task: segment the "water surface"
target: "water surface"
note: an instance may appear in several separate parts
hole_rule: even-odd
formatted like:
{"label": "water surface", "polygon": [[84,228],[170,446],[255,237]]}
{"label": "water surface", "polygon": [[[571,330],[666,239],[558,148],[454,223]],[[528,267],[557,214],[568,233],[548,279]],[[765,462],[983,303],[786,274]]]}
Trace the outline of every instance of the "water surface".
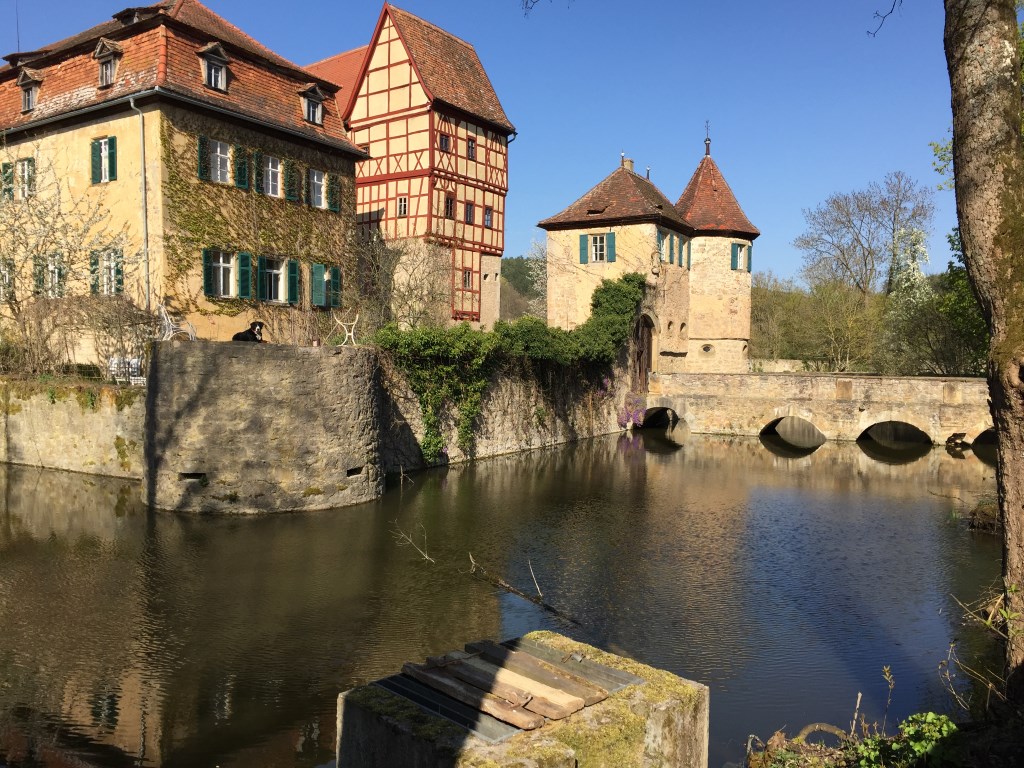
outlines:
{"label": "water surface", "polygon": [[[403,664],[486,637],[505,638],[546,627],[710,685],[712,693],[711,766],[741,759],[746,738],[822,720],[848,725],[859,691],[869,718],[882,718],[888,691],[880,673],[887,664],[897,679],[889,719],[923,708],[949,709],[937,669],[952,639],[960,638],[964,654],[987,650],[985,641],[962,627],[954,597],[971,601],[999,576],[999,541],[966,533],[950,513],[995,488],[993,470],[971,455],[955,459],[939,449],[905,465],[876,461],[854,445],[827,444],[810,455],[789,459],[750,439],[688,438],[682,446],[639,433],[412,476],[375,503],[329,512],[234,519],[148,513],[136,502],[140,488],[130,482],[0,466],[0,766],[260,766],[285,768],[326,765],[333,757],[336,695],[343,689],[395,672]],[[524,589],[532,589],[531,565],[547,600],[577,619],[575,627],[469,576],[469,553],[491,572]],[[394,531],[408,532],[435,562],[396,542]]]}

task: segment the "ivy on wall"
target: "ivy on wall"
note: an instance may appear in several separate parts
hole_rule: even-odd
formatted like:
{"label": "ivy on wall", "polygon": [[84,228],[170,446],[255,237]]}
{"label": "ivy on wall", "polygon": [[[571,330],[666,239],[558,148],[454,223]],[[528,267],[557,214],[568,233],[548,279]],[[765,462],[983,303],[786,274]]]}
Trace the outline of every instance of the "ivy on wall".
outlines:
{"label": "ivy on wall", "polygon": [[[164,173],[162,182],[166,220],[163,242],[165,261],[163,299],[177,311],[234,316],[255,308],[272,329],[296,320],[296,309],[251,298],[211,298],[202,296],[201,253],[210,247],[228,252],[299,260],[308,267],[313,263],[342,268],[343,305],[356,303],[356,280],[346,279],[354,273],[356,261],[352,246],[354,221],[345,212],[355,210],[354,161],[341,155],[331,155],[317,149],[275,139],[269,135],[180,111],[165,113],[161,123],[161,144]],[[231,183],[209,182],[202,152],[210,137],[232,146]],[[282,197],[260,194],[261,169],[257,161],[266,154],[282,159]],[[326,172],[326,208],[307,205],[309,168]],[[300,291],[299,308],[313,314],[308,290]]]}
{"label": "ivy on wall", "polygon": [[593,294],[591,317],[581,326],[571,331],[548,327],[538,318],[526,317],[514,322],[497,322],[492,332],[474,330],[467,324],[450,327],[425,327],[402,330],[393,324],[383,327],[375,337],[376,344],[390,354],[405,376],[419,403],[425,429],[420,448],[427,463],[438,462],[445,450],[441,427],[445,412],[454,409],[459,449],[471,456],[475,430],[483,398],[492,374],[503,365],[533,374],[543,388],[545,381],[581,381],[591,388],[606,387],[604,376],[618,359],[628,341],[644,294],[644,276],[633,272],[614,281],[604,280]]}

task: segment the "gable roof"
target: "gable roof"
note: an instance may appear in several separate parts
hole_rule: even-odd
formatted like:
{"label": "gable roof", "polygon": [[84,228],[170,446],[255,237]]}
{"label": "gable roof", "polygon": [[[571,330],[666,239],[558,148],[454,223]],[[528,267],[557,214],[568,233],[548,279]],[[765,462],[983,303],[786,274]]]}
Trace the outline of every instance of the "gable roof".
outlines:
{"label": "gable roof", "polygon": [[339,107],[345,116],[349,115],[364,57],[369,49],[370,45],[365,45],[359,48],[344,52],[307,66],[306,70],[319,77],[338,86],[340,90],[338,95]]}
{"label": "gable roof", "polygon": [[688,231],[685,221],[668,199],[650,180],[637,174],[625,166],[621,166],[562,212],[541,221],[536,225],[546,230],[567,229],[579,227],[632,222],[656,222],[680,232]]}
{"label": "gable roof", "polygon": [[[385,2],[374,33],[374,41],[382,28],[385,17],[389,16],[406,48],[428,98],[455,108],[492,125],[508,135],[515,133],[515,129],[507,117],[490,80],[473,46],[439,27]],[[350,91],[344,115],[348,120],[359,83],[366,76],[369,45],[328,58],[309,66],[307,70]]]}
{"label": "gable roof", "polygon": [[708,140],[706,153],[674,207],[696,234],[727,235],[737,235],[752,240],[759,236],[760,232],[746,217],[733,193],[710,154],[710,142]]}
{"label": "gable roof", "polygon": [[[188,100],[192,104],[225,111],[361,157],[366,155],[347,139],[338,106],[333,102],[334,85],[282,58],[204,6],[199,0],[165,0],[150,6],[119,11],[112,19],[31,54],[32,67],[39,67],[45,90],[32,113],[20,112],[20,100],[5,87],[21,69],[26,53],[12,54],[4,58],[18,66],[0,66],[0,130],[31,129],[36,123],[68,117],[134,96],[147,94]],[[84,57],[94,66],[93,56],[101,42],[122,49],[117,81],[107,88],[97,88],[95,71],[83,65]],[[201,81],[197,57],[213,53],[228,58],[231,83],[226,92],[209,89]],[[322,126],[305,121],[300,94],[315,85],[331,100],[325,103]]]}

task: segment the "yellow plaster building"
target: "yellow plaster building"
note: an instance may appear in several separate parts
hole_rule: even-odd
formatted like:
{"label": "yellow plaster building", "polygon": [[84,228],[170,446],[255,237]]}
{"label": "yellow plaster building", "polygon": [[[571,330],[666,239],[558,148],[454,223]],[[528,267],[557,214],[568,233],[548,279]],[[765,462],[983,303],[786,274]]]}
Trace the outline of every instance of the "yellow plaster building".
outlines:
{"label": "yellow plaster building", "polygon": [[675,206],[649,179],[635,173],[632,161],[624,158],[619,168],[566,209],[538,223],[547,233],[547,324],[570,330],[589,318],[591,295],[602,279],[614,279],[634,271],[646,276],[649,294],[635,336],[634,380],[644,389],[650,373],[703,372],[746,372],[748,368],[752,242],[760,233],[746,217],[712,157],[708,139],[704,156]]}

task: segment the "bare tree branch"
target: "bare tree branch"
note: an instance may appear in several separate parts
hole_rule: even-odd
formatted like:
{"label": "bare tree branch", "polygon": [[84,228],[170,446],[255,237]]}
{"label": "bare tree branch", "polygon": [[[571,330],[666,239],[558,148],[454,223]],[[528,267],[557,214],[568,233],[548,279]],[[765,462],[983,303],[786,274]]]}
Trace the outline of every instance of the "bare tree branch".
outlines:
{"label": "bare tree branch", "polygon": [[902,0],[893,0],[892,4],[889,10],[883,13],[883,12],[876,11],[874,15],[874,19],[878,19],[878,24],[874,31],[868,30],[867,33],[870,36],[875,37],[885,23],[886,19],[894,13],[897,7],[902,4]]}

